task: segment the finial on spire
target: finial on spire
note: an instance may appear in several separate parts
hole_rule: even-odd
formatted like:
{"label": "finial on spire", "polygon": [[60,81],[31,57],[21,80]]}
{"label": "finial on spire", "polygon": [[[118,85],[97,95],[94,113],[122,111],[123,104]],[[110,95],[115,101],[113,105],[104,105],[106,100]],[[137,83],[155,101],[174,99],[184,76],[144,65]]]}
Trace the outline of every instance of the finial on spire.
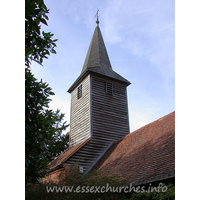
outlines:
{"label": "finial on spire", "polygon": [[96,14],[95,17],[97,16],[96,24],[98,25],[99,24],[98,13],[100,9],[98,9]]}

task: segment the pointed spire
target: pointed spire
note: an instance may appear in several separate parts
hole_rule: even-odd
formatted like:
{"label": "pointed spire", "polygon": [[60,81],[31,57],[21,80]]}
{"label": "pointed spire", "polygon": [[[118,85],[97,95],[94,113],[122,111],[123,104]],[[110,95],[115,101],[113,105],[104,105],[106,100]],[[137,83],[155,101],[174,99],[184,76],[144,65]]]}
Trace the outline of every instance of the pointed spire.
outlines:
{"label": "pointed spire", "polygon": [[74,83],[69,89],[68,92],[71,92],[74,88],[85,75],[85,74],[90,73],[94,73],[98,74],[115,79],[123,82],[127,84],[128,85],[131,83],[114,71],[113,72],[112,68],[108,55],[103,39],[99,26],[98,15],[98,11],[97,14],[97,25],[94,32],[89,48],[87,54],[82,70],[80,75]]}
{"label": "pointed spire", "polygon": [[94,32],[90,45],[88,51],[85,61],[84,65],[83,66],[82,72],[87,69],[89,68],[96,67],[102,67],[106,69],[112,69],[110,62],[105,45],[103,39],[99,26],[97,25]]}
{"label": "pointed spire", "polygon": [[97,24],[88,50],[87,54],[82,70],[81,74],[83,74],[87,71],[93,72],[112,78],[125,82],[128,84],[130,84],[130,82],[125,79],[114,71],[113,72],[112,68],[108,55],[103,39],[100,29],[98,24]]}

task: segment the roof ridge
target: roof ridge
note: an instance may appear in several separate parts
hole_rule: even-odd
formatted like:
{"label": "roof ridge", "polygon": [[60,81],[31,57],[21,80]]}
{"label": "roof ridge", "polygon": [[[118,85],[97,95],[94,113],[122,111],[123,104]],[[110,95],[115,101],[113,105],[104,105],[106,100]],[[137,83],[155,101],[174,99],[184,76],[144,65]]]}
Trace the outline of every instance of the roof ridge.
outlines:
{"label": "roof ridge", "polygon": [[[174,111],[168,114],[153,121],[141,127],[130,133],[128,134],[130,134],[136,131],[149,125],[157,121],[160,121],[170,115],[176,112]],[[127,136],[127,135],[126,134],[126,136]]]}
{"label": "roof ridge", "polygon": [[154,123],[158,121],[160,121],[165,118],[168,117],[168,116],[173,114],[174,113],[176,112],[174,111],[162,117],[147,124],[137,129],[132,132],[130,132],[130,133],[115,141],[112,143],[114,144],[120,141],[120,140],[124,140],[123,139],[131,134],[132,134],[137,131],[145,127],[149,126],[149,125]]}
{"label": "roof ridge", "polygon": [[[119,176],[125,178],[127,182],[131,182],[135,186],[158,181],[164,181],[165,179],[174,178],[175,176],[175,111],[174,111],[142,127],[146,128],[141,128],[127,135],[114,143],[106,152],[96,164],[94,167],[94,170],[99,171],[103,174],[115,176]],[[161,122],[158,120],[163,120]],[[131,137],[126,137],[129,135]]]}

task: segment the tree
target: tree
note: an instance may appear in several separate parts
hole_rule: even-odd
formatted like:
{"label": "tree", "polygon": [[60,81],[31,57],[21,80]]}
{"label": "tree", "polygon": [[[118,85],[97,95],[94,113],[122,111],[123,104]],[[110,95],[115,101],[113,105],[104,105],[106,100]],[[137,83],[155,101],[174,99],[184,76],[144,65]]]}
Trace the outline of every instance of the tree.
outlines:
{"label": "tree", "polygon": [[64,114],[60,113],[60,110],[54,111],[49,108],[50,96],[54,95],[50,86],[41,80],[39,81],[35,78],[31,72],[30,66],[32,59],[42,65],[43,58],[48,58],[47,56],[51,53],[56,53],[55,49],[57,39],[53,40],[53,34],[49,32],[47,34],[43,31],[41,32],[41,23],[47,25],[48,15],[49,11],[43,1],[44,0],[26,0],[25,3],[25,70],[25,173],[26,181],[36,182],[37,179],[44,176],[46,172],[48,163],[60,153],[67,148],[68,138],[68,134],[62,134],[68,125],[64,121],[63,123]]}
{"label": "tree", "polygon": [[68,135],[62,135],[62,131],[65,130],[68,125],[66,125],[66,122],[62,123],[64,114],[60,114],[60,110],[54,111],[48,108],[51,100],[49,97],[54,94],[48,84],[42,81],[38,81],[33,75],[30,70],[31,69],[26,68],[25,73],[25,164],[26,180],[31,179],[31,182],[34,182],[45,174],[47,169],[47,164],[67,147]]}
{"label": "tree", "polygon": [[43,30],[41,35],[41,23],[47,25],[48,16],[46,15],[50,12],[49,11],[43,1],[44,0],[25,0],[25,64],[28,68],[29,67],[32,60],[34,60],[39,63],[41,64],[43,62],[43,58],[48,58],[47,56],[51,53],[55,54],[56,53],[55,49],[56,45],[55,43],[58,39],[52,39],[54,34],[50,32],[45,33]]}

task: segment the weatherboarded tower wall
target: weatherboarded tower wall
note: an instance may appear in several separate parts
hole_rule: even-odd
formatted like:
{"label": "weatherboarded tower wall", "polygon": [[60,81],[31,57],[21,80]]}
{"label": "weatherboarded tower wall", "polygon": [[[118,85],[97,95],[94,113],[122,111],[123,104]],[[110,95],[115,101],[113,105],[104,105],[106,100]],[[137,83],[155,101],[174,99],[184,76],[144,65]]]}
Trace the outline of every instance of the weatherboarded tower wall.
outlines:
{"label": "weatherboarded tower wall", "polygon": [[[112,79],[108,77],[100,76],[97,74],[89,74],[77,85],[71,93],[71,115],[70,142],[71,146],[75,145],[82,142],[91,137],[100,141],[103,143],[106,142],[110,142],[118,139],[129,133],[128,107],[127,102],[127,93],[126,84],[122,82]],[[81,87],[81,96],[82,97],[78,98],[79,87]]]}
{"label": "weatherboarded tower wall", "polygon": [[[92,101],[91,105],[92,109],[92,134],[93,138],[97,139],[103,143],[110,141],[110,142],[118,139],[129,133],[129,125],[128,114],[127,97],[126,84],[113,79],[107,77],[103,77],[96,75],[91,75],[91,97]],[[107,88],[110,86],[112,88]]]}
{"label": "weatherboarded tower wall", "polygon": [[130,82],[115,72],[112,68],[98,23],[97,23],[87,54],[80,76],[76,80],[69,89],[68,92],[71,93],[71,107],[70,130],[70,143],[69,148],[72,149],[77,147],[78,150],[64,162],[64,165],[78,165],[82,171],[86,173],[90,171],[90,170],[106,151],[113,142],[128,134],[129,130],[128,108],[127,101],[127,87],[130,83]]}
{"label": "weatherboarded tower wall", "polygon": [[[73,146],[91,137],[91,133],[90,129],[91,125],[90,120],[90,93],[90,75],[88,75],[81,83],[77,85],[71,93],[71,110],[70,119],[71,117],[70,124],[70,142],[71,146]],[[82,95],[79,98],[78,95]],[[82,89],[81,90],[81,91],[78,90]],[[80,94],[77,93],[81,92],[80,93]]]}

